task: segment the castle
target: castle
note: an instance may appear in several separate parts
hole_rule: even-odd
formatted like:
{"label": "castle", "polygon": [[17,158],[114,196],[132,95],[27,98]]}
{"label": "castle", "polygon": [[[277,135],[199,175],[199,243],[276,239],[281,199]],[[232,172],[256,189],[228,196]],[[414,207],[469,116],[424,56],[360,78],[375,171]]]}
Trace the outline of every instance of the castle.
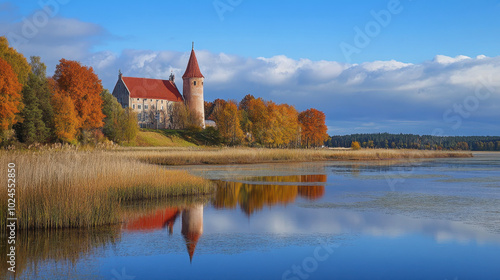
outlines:
{"label": "castle", "polygon": [[168,80],[130,77],[124,77],[120,70],[117,82],[113,90],[112,94],[124,108],[132,108],[138,115],[138,122],[141,128],[153,128],[160,129],[173,128],[175,120],[172,119],[173,105],[179,102],[184,102],[188,107],[192,115],[194,115],[197,122],[200,127],[205,128],[204,103],[204,77],[200,71],[194,48],[194,42],[188,63],[183,77],[183,95],[181,95],[175,83],[175,77],[172,73]]}

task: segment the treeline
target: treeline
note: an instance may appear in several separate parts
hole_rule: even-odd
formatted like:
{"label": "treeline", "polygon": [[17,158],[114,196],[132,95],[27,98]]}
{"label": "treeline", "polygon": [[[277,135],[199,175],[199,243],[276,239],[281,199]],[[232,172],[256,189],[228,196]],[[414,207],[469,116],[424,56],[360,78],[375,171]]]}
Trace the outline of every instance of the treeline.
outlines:
{"label": "treeline", "polygon": [[221,138],[224,143],[228,145],[243,145],[274,147],[309,147],[322,146],[324,142],[328,137],[324,113],[312,108],[299,113],[294,107],[287,104],[277,104],[272,101],[266,101],[261,98],[256,98],[251,95],[246,95],[240,102],[217,99],[212,102],[205,102],[205,118],[215,122]]}
{"label": "treeline", "polygon": [[377,134],[356,134],[340,136],[331,136],[324,144],[329,147],[351,147],[353,142],[358,142],[362,148],[381,148],[404,149],[448,150],[461,150],[484,151],[500,151],[500,137],[484,136],[439,136],[404,134],[399,134],[379,133]]}
{"label": "treeline", "polygon": [[91,67],[82,66],[79,62],[61,59],[52,77],[47,77],[45,64],[41,62],[40,57],[32,56],[29,63],[24,56],[9,46],[6,37],[0,37],[0,100],[0,145],[5,146],[20,142],[25,144],[58,142],[75,144],[77,143],[102,142],[106,141],[106,137],[115,142],[129,141],[134,138],[138,130],[136,114],[129,109],[123,109],[118,102],[107,90],[103,89],[101,81]]}

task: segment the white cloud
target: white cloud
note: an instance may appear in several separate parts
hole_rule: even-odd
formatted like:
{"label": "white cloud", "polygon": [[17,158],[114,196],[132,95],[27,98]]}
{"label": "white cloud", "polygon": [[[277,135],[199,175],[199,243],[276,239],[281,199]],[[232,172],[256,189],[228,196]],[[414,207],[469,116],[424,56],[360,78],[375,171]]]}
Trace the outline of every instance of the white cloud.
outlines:
{"label": "white cloud", "polygon": [[470,57],[462,55],[457,56],[453,58],[453,57],[446,56],[444,55],[436,55],[436,56],[434,59],[435,62],[446,65],[446,64],[450,64],[462,61],[471,59]]}

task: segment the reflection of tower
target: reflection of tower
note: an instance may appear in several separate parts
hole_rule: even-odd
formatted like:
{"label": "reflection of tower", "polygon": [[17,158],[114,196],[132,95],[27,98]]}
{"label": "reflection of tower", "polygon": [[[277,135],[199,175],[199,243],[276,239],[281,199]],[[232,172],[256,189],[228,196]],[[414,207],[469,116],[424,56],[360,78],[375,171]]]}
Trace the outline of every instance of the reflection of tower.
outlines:
{"label": "reflection of tower", "polygon": [[181,232],[185,239],[188,252],[190,257],[190,261],[192,261],[193,256],[198,240],[203,233],[203,205],[201,204],[196,206],[192,206],[183,210],[182,213],[182,228]]}
{"label": "reflection of tower", "polygon": [[191,112],[194,116],[198,123],[199,127],[205,128],[204,103],[204,93],[203,89],[204,85],[204,77],[200,71],[196,56],[194,50],[194,42],[193,47],[186,70],[183,76],[183,91],[184,99]]}

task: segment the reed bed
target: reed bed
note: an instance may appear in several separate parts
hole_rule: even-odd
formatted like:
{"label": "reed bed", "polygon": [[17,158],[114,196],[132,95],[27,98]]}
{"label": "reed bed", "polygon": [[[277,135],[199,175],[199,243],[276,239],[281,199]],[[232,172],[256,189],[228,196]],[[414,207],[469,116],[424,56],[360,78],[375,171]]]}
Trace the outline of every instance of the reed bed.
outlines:
{"label": "reed bed", "polygon": [[315,149],[308,150],[302,149],[291,149],[237,148],[225,148],[221,149],[199,150],[186,149],[178,150],[148,150],[128,152],[121,152],[131,158],[137,158],[143,162],[160,165],[186,165],[209,164],[239,164],[281,162],[316,161],[341,160],[378,160],[401,159],[441,158],[460,157],[472,157],[472,153],[468,152],[446,151],[414,150],[395,150],[379,149],[349,150]]}
{"label": "reed bed", "polygon": [[[1,178],[7,178],[7,166],[9,162],[16,162],[16,213],[19,229],[43,228],[92,227],[103,225],[122,222],[121,204],[127,201],[209,193],[213,191],[212,183],[204,179],[190,175],[187,171],[171,170],[141,162],[135,159],[101,151],[72,151],[64,152],[0,152]],[[7,188],[3,186],[0,190],[0,228],[4,232],[7,213]]]}

